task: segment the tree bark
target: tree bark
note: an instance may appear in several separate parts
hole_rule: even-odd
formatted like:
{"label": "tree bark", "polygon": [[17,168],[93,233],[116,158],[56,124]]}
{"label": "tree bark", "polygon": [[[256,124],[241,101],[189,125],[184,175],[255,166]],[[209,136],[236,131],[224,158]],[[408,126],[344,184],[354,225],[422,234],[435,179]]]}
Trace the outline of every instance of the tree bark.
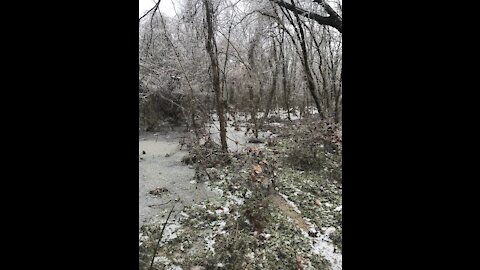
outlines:
{"label": "tree bark", "polygon": [[250,108],[251,120],[253,125],[252,130],[255,136],[255,138],[258,138],[258,130],[257,113],[257,108],[256,104],[254,100],[255,96],[254,98],[253,86],[252,85],[248,85],[249,96],[250,104]]}
{"label": "tree bark", "polygon": [[213,10],[211,4],[209,0],[203,0],[204,5],[206,13],[207,33],[206,45],[206,49],[209,55],[211,61],[212,81],[213,87],[215,94],[215,100],[217,113],[220,124],[220,136],[222,152],[228,153],[228,148],[226,140],[226,122],[224,114],[224,108],[223,106],[219,72],[218,58],[215,50],[216,46],[213,30]]}
{"label": "tree bark", "polygon": [[[288,120],[291,120],[290,111],[290,106],[289,99],[290,93],[289,89],[287,85],[287,66],[285,58],[285,53],[283,47],[283,41],[280,47],[281,52],[280,52],[282,59],[282,85],[283,89],[284,101],[285,107],[287,111],[287,116]],[[282,42],[283,40],[283,35],[282,37]]]}
{"label": "tree bark", "polygon": [[273,38],[273,46],[272,59],[270,67],[273,69],[272,74],[272,83],[268,98],[267,100],[266,109],[265,113],[263,118],[266,119],[268,118],[268,115],[271,109],[272,102],[274,97],[277,86],[277,79],[279,71],[278,66],[278,61],[275,41]]}

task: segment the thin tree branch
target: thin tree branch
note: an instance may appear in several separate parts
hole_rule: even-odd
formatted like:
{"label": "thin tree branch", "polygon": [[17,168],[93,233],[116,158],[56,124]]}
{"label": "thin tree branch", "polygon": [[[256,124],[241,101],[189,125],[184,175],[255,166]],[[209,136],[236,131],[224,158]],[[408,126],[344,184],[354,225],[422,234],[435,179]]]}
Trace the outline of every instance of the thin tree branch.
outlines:
{"label": "thin tree branch", "polygon": [[139,24],[141,20],[153,10],[155,9],[154,13],[153,11],[154,14],[156,10],[156,8],[157,10],[160,3],[162,1],[160,0],[155,4],[155,6],[153,7],[142,16],[139,19]]}
{"label": "thin tree branch", "polygon": [[152,258],[149,269],[152,270],[153,268],[154,261],[155,257],[156,254],[162,238],[164,231],[166,227],[166,225],[174,209],[175,205],[174,203],[163,225],[163,227],[162,229],[153,253]]}

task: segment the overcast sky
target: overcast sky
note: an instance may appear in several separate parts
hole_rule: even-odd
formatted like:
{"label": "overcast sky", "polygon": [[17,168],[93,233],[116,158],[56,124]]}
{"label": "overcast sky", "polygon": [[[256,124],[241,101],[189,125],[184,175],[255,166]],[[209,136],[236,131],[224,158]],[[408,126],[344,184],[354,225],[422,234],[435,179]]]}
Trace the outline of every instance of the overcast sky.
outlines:
{"label": "overcast sky", "polygon": [[[172,3],[172,0],[167,0],[161,0],[159,7],[160,11],[164,14],[168,16],[173,17],[175,14],[174,9]],[[156,3],[152,0],[139,0],[139,17],[141,17],[144,13],[152,8],[155,4]],[[178,11],[179,7],[176,0],[173,0],[173,1],[176,5],[175,7]]]}

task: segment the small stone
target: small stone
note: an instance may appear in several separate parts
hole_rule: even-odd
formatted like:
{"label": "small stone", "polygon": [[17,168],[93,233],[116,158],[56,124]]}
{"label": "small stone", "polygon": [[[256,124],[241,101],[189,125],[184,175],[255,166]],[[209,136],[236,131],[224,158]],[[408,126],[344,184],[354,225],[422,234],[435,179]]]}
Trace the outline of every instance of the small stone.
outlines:
{"label": "small stone", "polygon": [[335,232],[336,230],[336,228],[332,227],[330,227],[326,229],[325,232],[326,235],[329,236]]}

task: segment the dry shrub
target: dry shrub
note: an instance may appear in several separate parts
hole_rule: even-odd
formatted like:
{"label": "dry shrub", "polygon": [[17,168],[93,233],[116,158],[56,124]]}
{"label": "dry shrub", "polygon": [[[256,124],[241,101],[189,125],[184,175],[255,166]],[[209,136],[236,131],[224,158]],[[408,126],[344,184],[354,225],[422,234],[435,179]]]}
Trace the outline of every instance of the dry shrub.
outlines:
{"label": "dry shrub", "polygon": [[310,120],[304,120],[304,121],[297,123],[295,127],[290,129],[287,135],[290,139],[288,146],[288,162],[290,163],[296,168],[303,170],[322,170],[326,168],[338,167],[341,163],[342,147],[341,130],[340,126],[324,124]]}

